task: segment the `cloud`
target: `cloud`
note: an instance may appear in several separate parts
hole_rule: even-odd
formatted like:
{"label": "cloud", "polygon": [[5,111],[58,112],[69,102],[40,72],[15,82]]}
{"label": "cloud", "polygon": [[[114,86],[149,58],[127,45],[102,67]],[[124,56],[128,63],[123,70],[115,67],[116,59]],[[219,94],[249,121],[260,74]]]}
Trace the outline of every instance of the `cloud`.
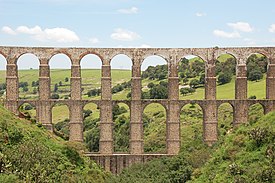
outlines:
{"label": "cloud", "polygon": [[136,33],[125,29],[118,28],[113,31],[115,32],[111,34],[111,38],[115,40],[124,41],[133,41],[141,38],[141,36]]}
{"label": "cloud", "polygon": [[206,13],[198,12],[195,14],[197,17],[200,17],[208,15]]}
{"label": "cloud", "polygon": [[95,44],[99,43],[100,42],[98,38],[90,38],[89,41],[90,43]]}
{"label": "cloud", "polygon": [[272,24],[269,29],[269,32],[274,33],[275,33],[275,24]]}
{"label": "cloud", "polygon": [[252,32],[253,30],[253,29],[250,25],[249,23],[245,22],[237,22],[235,23],[227,23],[227,25],[237,31],[246,32]]}
{"label": "cloud", "polygon": [[[16,30],[12,30],[11,28],[10,32],[12,32],[31,35],[33,38],[39,41],[54,41],[62,43],[74,42],[79,41],[79,37],[76,34],[76,33],[68,29],[64,28],[58,28],[60,27],[54,28],[47,28],[43,30],[42,31],[41,27],[37,26],[30,28],[26,26],[18,26]],[[6,30],[8,30],[7,27]]]}
{"label": "cloud", "polygon": [[235,31],[233,32],[227,32],[220,30],[214,30],[213,33],[215,36],[225,38],[240,38],[241,37],[239,33]]}
{"label": "cloud", "polygon": [[138,12],[138,8],[136,7],[132,7],[128,9],[121,9],[117,10],[119,13],[124,14],[137,14]]}
{"label": "cloud", "polygon": [[9,27],[8,26],[4,26],[2,29],[3,32],[7,34],[14,35],[18,34],[17,33]]}

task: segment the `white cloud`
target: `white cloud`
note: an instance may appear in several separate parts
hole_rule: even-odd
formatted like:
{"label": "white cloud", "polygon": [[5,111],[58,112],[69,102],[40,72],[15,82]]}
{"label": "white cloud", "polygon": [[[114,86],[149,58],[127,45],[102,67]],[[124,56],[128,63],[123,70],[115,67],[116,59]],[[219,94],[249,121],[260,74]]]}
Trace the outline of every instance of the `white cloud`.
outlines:
{"label": "white cloud", "polygon": [[36,26],[32,28],[30,28],[26,26],[20,26],[15,30],[5,28],[7,32],[8,29],[12,34],[12,32],[16,33],[27,34],[32,35],[33,38],[39,41],[54,41],[63,43],[74,42],[79,41],[79,37],[76,34],[76,33],[68,29],[64,28],[58,28],[60,27],[54,28],[47,28],[43,30],[38,26]]}
{"label": "white cloud", "polygon": [[241,37],[239,33],[235,31],[233,32],[227,32],[220,30],[215,30],[214,29],[213,34],[218,37],[229,38],[240,38]]}
{"label": "white cloud", "polygon": [[195,14],[197,17],[200,17],[208,15],[206,13],[198,12]]}
{"label": "white cloud", "polygon": [[90,38],[89,41],[90,43],[95,44],[99,43],[100,42],[98,38]]}
{"label": "white cloud", "polygon": [[246,32],[252,32],[253,30],[253,29],[250,25],[249,23],[245,22],[237,22],[235,23],[227,23],[227,25],[237,31]]}
{"label": "white cloud", "polygon": [[116,10],[120,13],[125,14],[137,14],[138,12],[138,8],[136,7],[132,7],[128,9],[122,9]]}
{"label": "white cloud", "polygon": [[275,24],[272,24],[269,29],[269,32],[274,33],[275,33]]}
{"label": "white cloud", "polygon": [[9,27],[8,26],[4,26],[3,28],[2,26],[2,31],[7,34],[14,35],[16,35],[16,32]]}
{"label": "white cloud", "polygon": [[141,38],[141,36],[136,33],[125,29],[118,28],[113,31],[115,32],[111,34],[111,38],[115,40],[124,41],[133,41]]}
{"label": "white cloud", "polygon": [[142,45],[138,47],[140,48],[151,48],[151,46],[146,44],[142,44]]}

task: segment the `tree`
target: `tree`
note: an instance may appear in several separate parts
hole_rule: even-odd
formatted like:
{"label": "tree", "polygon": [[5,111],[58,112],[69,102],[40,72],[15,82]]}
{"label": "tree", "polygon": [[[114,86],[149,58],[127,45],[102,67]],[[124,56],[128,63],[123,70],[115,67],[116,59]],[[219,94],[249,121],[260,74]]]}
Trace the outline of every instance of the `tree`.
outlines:
{"label": "tree", "polygon": [[57,94],[52,94],[51,99],[59,99],[59,95]]}
{"label": "tree", "polygon": [[220,85],[228,83],[232,80],[232,75],[228,72],[221,72],[218,77],[218,82]]}
{"label": "tree", "polygon": [[32,94],[33,92],[33,94],[37,94],[38,91],[36,87],[34,87],[33,90]]}
{"label": "tree", "polygon": [[60,81],[59,84],[59,86],[62,86],[62,81]]}
{"label": "tree", "polygon": [[67,82],[69,81],[69,78],[67,76],[64,81]]}
{"label": "tree", "polygon": [[58,90],[58,86],[57,82],[54,86],[54,92],[57,92]]}
{"label": "tree", "polygon": [[182,88],[180,89],[180,93],[185,96],[186,95],[190,93],[191,94],[195,92],[195,89],[190,87],[191,88],[187,87]]}
{"label": "tree", "polygon": [[23,87],[23,92],[28,92],[28,87],[26,86]]}
{"label": "tree", "polygon": [[84,108],[83,113],[83,117],[84,119],[91,115],[92,114],[92,110],[89,109],[85,110]]}
{"label": "tree", "polygon": [[198,88],[197,87],[200,83],[198,79],[192,79],[189,84],[190,86],[190,87],[194,88]]}
{"label": "tree", "polygon": [[257,81],[263,78],[263,74],[260,70],[256,69],[258,70],[254,70],[250,72],[248,76],[248,80],[253,81]]}

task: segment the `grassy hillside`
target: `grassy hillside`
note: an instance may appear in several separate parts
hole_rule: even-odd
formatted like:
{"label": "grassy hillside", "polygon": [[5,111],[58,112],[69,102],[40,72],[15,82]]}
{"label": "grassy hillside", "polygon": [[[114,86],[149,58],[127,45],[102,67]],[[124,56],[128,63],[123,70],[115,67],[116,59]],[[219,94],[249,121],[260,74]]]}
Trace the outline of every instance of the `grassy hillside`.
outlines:
{"label": "grassy hillside", "polygon": [[11,113],[0,106],[0,173],[0,182],[103,182],[107,174],[97,167],[95,163],[91,162],[81,154],[79,152],[86,151],[82,144],[67,142],[49,132],[41,127],[41,125],[32,124],[28,121],[16,118]]}

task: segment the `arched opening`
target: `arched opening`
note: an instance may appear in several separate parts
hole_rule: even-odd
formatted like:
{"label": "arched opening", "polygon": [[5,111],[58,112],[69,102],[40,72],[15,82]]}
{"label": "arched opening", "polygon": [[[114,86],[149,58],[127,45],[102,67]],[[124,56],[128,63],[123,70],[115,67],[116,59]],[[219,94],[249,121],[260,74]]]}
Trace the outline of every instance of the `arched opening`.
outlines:
{"label": "arched opening", "polygon": [[6,97],[6,66],[7,62],[5,58],[1,53],[0,56],[0,99],[1,101],[5,99]]}
{"label": "arched opening", "polygon": [[66,140],[69,140],[69,129],[70,115],[70,111],[68,106],[64,104],[60,103],[56,103],[52,108],[52,123],[54,127],[54,130],[55,134]]}
{"label": "arched opening", "polygon": [[96,99],[100,99],[101,93],[101,70],[102,62],[100,58],[97,55],[93,54],[88,54],[82,58],[80,63],[81,65],[81,76],[82,82],[81,87],[82,95],[82,99],[91,99],[95,100]]}
{"label": "arched opening", "polygon": [[189,103],[191,104],[187,104],[182,107],[180,112],[181,136],[181,147],[185,147],[186,145],[190,144],[190,142],[199,140],[199,143],[203,143],[203,111],[201,107],[198,104],[194,103]]}
{"label": "arched opening", "polygon": [[112,58],[111,62],[112,90],[112,99],[115,100],[126,100],[131,98],[131,75],[132,63],[131,59],[127,56],[123,54],[119,54]]}
{"label": "arched opening", "polygon": [[18,70],[19,88],[18,87],[19,93],[19,99],[37,99],[39,98],[39,94],[38,89],[39,91],[39,64],[40,64],[38,59],[35,55],[28,53],[27,53],[20,56],[17,61]]}
{"label": "arched opening", "polygon": [[248,98],[251,99],[265,99],[266,97],[266,76],[268,61],[267,57],[262,54],[260,54],[256,53],[258,54],[253,54],[249,56],[246,63],[247,67],[247,71],[248,89]]}
{"label": "arched opening", "polygon": [[115,152],[124,153],[128,153],[129,151],[129,147],[130,127],[130,110],[128,106],[124,103],[120,103],[116,105],[114,105],[112,111],[113,115],[114,127],[114,133],[113,131],[114,139],[114,150]]}
{"label": "arched opening", "polygon": [[156,103],[151,103],[145,107],[142,118],[143,122],[144,136],[144,152],[147,153],[165,153],[166,151],[166,123],[167,117],[165,108],[160,104]]}
{"label": "arched opening", "polygon": [[215,64],[216,71],[215,72],[217,80],[217,86],[216,90],[217,94],[217,99],[234,99],[235,97],[235,88],[236,72],[236,68],[237,62],[235,57],[229,54],[223,54],[219,56],[216,61]]}
{"label": "arched opening", "polygon": [[230,131],[233,127],[234,115],[234,111],[232,105],[228,103],[222,103],[218,108],[218,137],[219,139],[223,139],[223,138],[226,134],[230,132]]}
{"label": "arched opening", "polygon": [[92,103],[89,103],[85,105],[83,109],[83,122],[84,140],[87,147],[90,152],[98,152],[99,150],[100,129],[100,110],[98,106],[96,104]]}
{"label": "arched opening", "polygon": [[178,69],[179,85],[180,99],[204,99],[204,95],[205,73],[205,63],[203,59],[197,56],[191,55],[189,55],[184,57],[180,60]]}
{"label": "arched opening", "polygon": [[141,73],[142,83],[142,93],[141,95],[142,99],[167,99],[168,97],[168,84],[167,80],[168,76],[168,68],[166,60],[159,56],[148,56],[143,62],[141,66],[141,70],[142,74]]}
{"label": "arched opening", "polygon": [[70,97],[70,87],[71,67],[71,61],[69,57],[67,55],[63,54],[56,54],[50,59],[49,64],[50,68],[51,86],[51,98],[54,99],[69,99]]}
{"label": "arched opening", "polygon": [[19,117],[22,118],[26,119],[34,123],[36,123],[37,120],[36,115],[36,107],[33,105],[29,103],[24,103],[20,105],[19,108]]}
{"label": "arched opening", "polygon": [[252,124],[258,121],[260,117],[261,118],[264,114],[264,106],[259,103],[255,103],[257,104],[254,104],[250,106],[249,105],[248,114],[248,121],[251,125]]}

